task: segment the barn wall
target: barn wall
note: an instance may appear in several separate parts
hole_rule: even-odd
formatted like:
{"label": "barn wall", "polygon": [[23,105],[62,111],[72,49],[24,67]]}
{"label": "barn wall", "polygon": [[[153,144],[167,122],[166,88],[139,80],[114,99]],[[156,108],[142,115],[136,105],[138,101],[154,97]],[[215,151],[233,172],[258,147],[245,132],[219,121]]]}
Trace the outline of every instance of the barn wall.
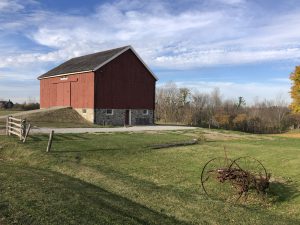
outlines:
{"label": "barn wall", "polygon": [[153,110],[155,106],[155,84],[156,80],[130,49],[124,53],[96,71],[95,78],[95,86],[97,87],[95,91],[95,108],[98,109],[151,109]]}
{"label": "barn wall", "polygon": [[[94,108],[94,72],[86,73],[71,75],[67,76],[68,79],[63,79],[60,77],[56,77],[44,79],[40,80],[40,102],[41,108],[46,108],[58,106],[70,106],[74,108],[83,116],[87,119],[93,122],[93,117],[92,113]],[[85,108],[87,113],[81,113]]]}

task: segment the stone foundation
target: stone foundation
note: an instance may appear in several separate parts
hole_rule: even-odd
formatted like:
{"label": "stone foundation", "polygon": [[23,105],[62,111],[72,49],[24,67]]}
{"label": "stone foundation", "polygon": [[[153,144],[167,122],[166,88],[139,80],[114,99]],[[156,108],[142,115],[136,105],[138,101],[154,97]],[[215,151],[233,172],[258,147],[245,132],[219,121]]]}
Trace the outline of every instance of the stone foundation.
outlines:
{"label": "stone foundation", "polygon": [[76,111],[84,118],[88,121],[94,123],[95,113],[94,114],[94,109],[88,108],[75,108]]}
{"label": "stone foundation", "polygon": [[[107,115],[106,113],[106,109],[95,109],[95,114],[94,121],[96,124],[103,125],[123,126],[125,125],[125,121],[126,109],[113,109],[113,115]],[[143,114],[144,109],[131,109],[130,112],[129,120],[129,125],[152,125],[154,124],[153,117],[153,110],[148,110],[148,114],[146,115]]]}
{"label": "stone foundation", "polygon": [[153,110],[148,110],[148,114],[147,115],[143,115],[143,109],[133,109],[135,110],[131,110],[131,125],[153,125],[154,123],[153,118],[154,118],[153,114]]}

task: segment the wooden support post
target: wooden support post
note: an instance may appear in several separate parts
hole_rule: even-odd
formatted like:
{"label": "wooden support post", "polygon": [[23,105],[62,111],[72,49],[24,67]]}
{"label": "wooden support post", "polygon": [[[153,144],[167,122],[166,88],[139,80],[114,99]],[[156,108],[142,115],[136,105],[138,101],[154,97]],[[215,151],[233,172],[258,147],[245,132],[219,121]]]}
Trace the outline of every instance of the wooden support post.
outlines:
{"label": "wooden support post", "polygon": [[51,148],[52,142],[54,131],[53,129],[50,133],[49,138],[48,144],[46,152],[50,152]]}
{"label": "wooden support post", "polygon": [[7,117],[6,122],[6,135],[9,135],[9,129],[8,131],[9,127],[9,117]]}
{"label": "wooden support post", "polygon": [[10,134],[11,129],[10,127],[11,125],[10,124],[11,120],[11,116],[9,116],[8,119],[8,134],[10,137],[11,133]]}
{"label": "wooden support post", "polygon": [[25,119],[21,121],[21,126],[20,131],[21,135],[20,140],[24,139],[23,140],[25,139],[26,131],[26,119]]}
{"label": "wooden support post", "polygon": [[23,142],[24,144],[26,140],[31,128],[31,124],[29,124],[26,132],[23,140]]}
{"label": "wooden support post", "polygon": [[21,127],[19,129],[19,137],[20,141],[22,141],[23,133],[22,123],[21,122]]}

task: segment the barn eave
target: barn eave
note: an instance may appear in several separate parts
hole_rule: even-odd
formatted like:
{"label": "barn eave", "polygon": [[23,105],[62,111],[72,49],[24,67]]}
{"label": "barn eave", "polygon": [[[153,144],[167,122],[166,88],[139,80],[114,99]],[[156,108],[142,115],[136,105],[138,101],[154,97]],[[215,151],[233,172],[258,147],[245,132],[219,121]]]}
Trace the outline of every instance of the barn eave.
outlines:
{"label": "barn eave", "polygon": [[89,70],[85,71],[71,72],[69,73],[59,74],[51,76],[43,77],[38,77],[38,80],[46,79],[55,77],[59,77],[71,75],[79,74],[83,73],[94,72],[94,70]]}

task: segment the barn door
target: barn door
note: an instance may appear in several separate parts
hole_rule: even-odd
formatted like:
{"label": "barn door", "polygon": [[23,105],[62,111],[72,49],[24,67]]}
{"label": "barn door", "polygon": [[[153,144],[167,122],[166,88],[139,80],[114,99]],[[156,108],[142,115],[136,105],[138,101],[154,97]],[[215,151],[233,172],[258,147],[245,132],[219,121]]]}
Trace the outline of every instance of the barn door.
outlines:
{"label": "barn door", "polygon": [[57,92],[56,99],[57,97],[56,102],[56,106],[63,106],[63,92],[64,94],[63,89],[63,83],[58,83],[57,86]]}
{"label": "barn door", "polygon": [[57,98],[56,105],[59,106],[71,106],[71,83],[69,82],[64,82],[62,83],[58,83],[57,86]]}
{"label": "barn door", "polygon": [[125,124],[126,126],[131,125],[130,116],[130,110],[125,110]]}
{"label": "barn door", "polygon": [[69,82],[65,82],[67,83],[63,83],[64,87],[63,90],[64,88],[63,105],[66,106],[71,106],[71,83]]}

